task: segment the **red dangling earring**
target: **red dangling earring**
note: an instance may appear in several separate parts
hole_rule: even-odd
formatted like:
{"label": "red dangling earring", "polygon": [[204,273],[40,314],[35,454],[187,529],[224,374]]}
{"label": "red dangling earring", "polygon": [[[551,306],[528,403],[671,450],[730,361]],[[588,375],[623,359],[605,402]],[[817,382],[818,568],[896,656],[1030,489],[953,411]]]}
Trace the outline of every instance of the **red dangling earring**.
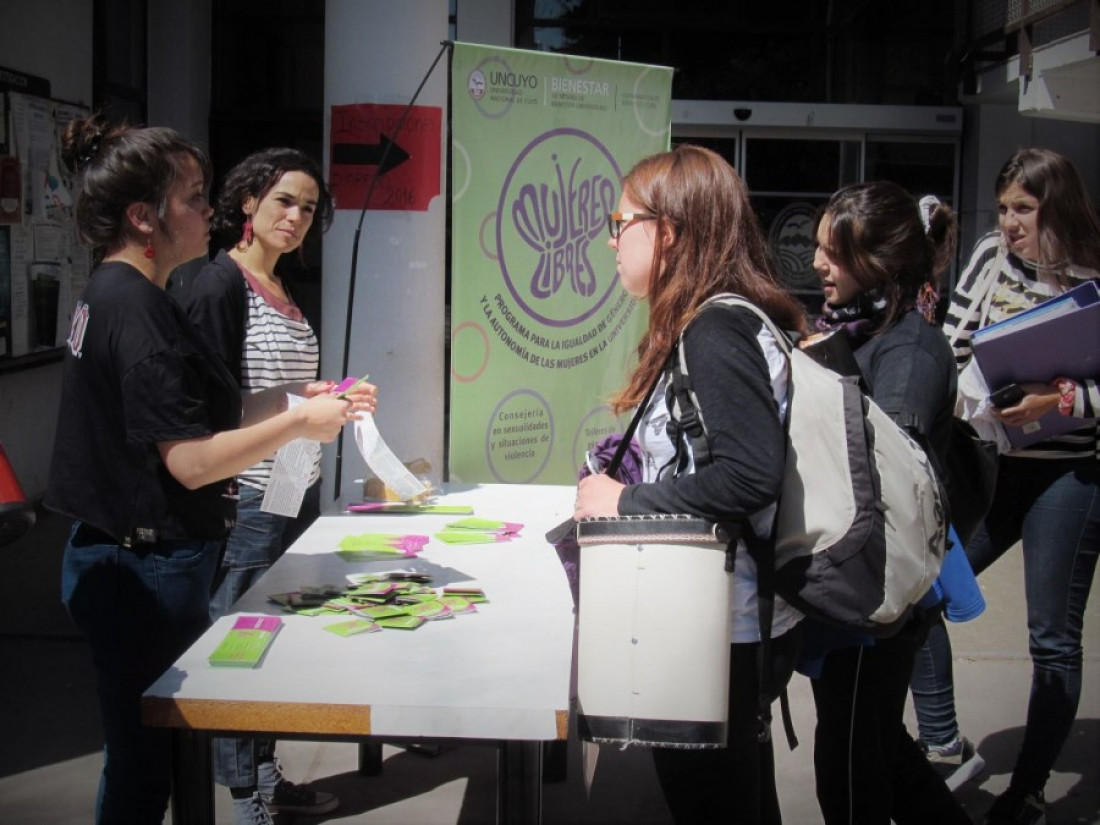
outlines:
{"label": "red dangling earring", "polygon": [[247,218],[243,225],[243,231],[241,243],[246,246],[251,246],[254,237],[253,228],[253,224],[250,218]]}
{"label": "red dangling earring", "polygon": [[149,237],[143,253],[146,259],[153,259],[155,256],[155,251],[153,246],[151,237]]}

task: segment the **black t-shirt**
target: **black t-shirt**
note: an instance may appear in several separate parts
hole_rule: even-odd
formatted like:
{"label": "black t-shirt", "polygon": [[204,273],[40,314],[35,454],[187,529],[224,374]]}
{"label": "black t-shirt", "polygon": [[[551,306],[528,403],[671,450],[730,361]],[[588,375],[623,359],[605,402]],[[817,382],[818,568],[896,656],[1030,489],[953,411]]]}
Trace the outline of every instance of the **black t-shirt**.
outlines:
{"label": "black t-shirt", "polygon": [[174,272],[167,286],[167,291],[186,311],[193,324],[201,330],[208,345],[220,358],[238,384],[243,385],[241,362],[245,346],[248,309],[248,300],[244,277],[239,266],[224,250],[220,250],[214,259],[196,273],[185,273],[182,269]]}
{"label": "black t-shirt", "polygon": [[98,266],[75,308],[67,348],[57,430],[45,505],[107,533],[122,543],[181,538],[216,539],[225,535],[235,516],[235,483],[229,478],[191,491],[175,480],[162,462],[157,443],[198,437],[240,426],[241,398],[236,382],[205,344],[176,302],[133,267],[115,262]]}

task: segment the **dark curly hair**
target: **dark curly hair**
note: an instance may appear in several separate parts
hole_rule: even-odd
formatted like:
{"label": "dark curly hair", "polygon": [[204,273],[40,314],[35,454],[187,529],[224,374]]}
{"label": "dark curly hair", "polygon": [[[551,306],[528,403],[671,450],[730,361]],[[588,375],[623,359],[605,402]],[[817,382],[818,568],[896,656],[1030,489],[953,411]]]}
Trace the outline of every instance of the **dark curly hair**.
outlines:
{"label": "dark curly hair", "polygon": [[263,199],[287,172],[301,172],[313,178],[318,187],[319,195],[314,225],[320,225],[322,233],[328,229],[332,221],[334,208],[333,199],[317,163],[302,151],[286,147],[265,149],[252,154],[232,168],[225,178],[217,199],[211,233],[220,246],[232,246],[241,238],[246,217],[241,207],[248,198],[255,198],[257,202]]}

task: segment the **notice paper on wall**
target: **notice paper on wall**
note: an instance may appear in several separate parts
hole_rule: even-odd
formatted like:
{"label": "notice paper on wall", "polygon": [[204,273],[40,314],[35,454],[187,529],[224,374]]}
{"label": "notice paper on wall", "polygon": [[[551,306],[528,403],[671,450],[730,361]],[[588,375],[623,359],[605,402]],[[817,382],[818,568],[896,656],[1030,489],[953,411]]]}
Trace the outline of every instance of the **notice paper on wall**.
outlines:
{"label": "notice paper on wall", "polygon": [[430,492],[430,488],[408,470],[386,445],[379,432],[371,414],[365,412],[360,419],[355,422],[355,439],[359,450],[371,471],[391,490],[404,501],[411,501]]}

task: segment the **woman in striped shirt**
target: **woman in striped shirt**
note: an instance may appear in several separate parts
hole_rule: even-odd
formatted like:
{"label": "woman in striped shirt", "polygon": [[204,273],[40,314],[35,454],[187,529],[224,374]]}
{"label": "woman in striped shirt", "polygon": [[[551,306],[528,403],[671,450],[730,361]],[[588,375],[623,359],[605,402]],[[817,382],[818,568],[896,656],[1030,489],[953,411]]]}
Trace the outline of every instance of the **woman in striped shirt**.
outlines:
{"label": "woman in striped shirt", "polygon": [[[332,219],[333,202],[317,164],[302,152],[286,147],[255,152],[229,171],[219,195],[213,225],[214,236],[234,244],[220,252],[190,283],[180,278],[175,294],[248,396],[276,386],[306,397],[330,391],[334,382],[318,381],[319,341],[276,269],[282,256],[299,250],[315,222],[324,231]],[[211,602],[212,618],[224,615],[319,515],[320,447],[313,443],[313,463],[306,495],[297,519],[261,510],[275,459],[272,455],[237,476],[241,492],[236,523],[227,541],[220,580]],[[283,778],[274,759],[274,740],[217,739],[215,754],[215,776],[232,790],[238,823],[270,823],[270,811],[319,814],[333,810],[339,804],[334,795],[300,787]],[[367,410],[374,410],[375,387],[365,384],[353,399]]]}
{"label": "woman in striped shirt", "polygon": [[[1023,398],[995,414],[1006,425],[1023,427],[1055,409],[1064,415],[1082,419],[1080,428],[1001,456],[996,497],[984,525],[966,551],[977,574],[1021,541],[1033,676],[1025,735],[1008,788],[987,813],[986,823],[1037,823],[1044,817],[1043,789],[1073,724],[1081,691],[1083,618],[1100,548],[1100,460],[1097,417],[1100,404],[1095,358],[1091,374],[1067,376],[1034,376],[1035,381],[1022,383]],[[1072,162],[1051,150],[1031,148],[1018,151],[1003,167],[995,182],[1000,229],[979,241],[955,291],[943,331],[951,338],[958,331],[955,354],[960,370],[971,358],[970,336],[978,329],[1023,311],[1088,280],[1100,278],[1100,219]],[[1065,340],[1065,347],[1079,346],[1076,341]]]}

